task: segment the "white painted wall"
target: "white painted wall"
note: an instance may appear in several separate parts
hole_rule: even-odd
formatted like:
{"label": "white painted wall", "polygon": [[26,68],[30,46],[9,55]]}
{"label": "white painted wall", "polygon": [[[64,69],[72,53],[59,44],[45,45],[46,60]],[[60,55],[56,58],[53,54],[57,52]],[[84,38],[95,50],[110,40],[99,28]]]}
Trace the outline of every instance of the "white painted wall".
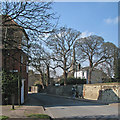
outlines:
{"label": "white painted wall", "polygon": [[[93,71],[92,72],[91,79],[91,83],[102,83],[102,78],[104,78],[105,77],[101,71],[97,70]],[[88,71],[83,70],[82,72],[82,70],[74,73],[74,77],[77,78],[86,79],[86,83],[88,83]]]}
{"label": "white painted wall", "polygon": [[87,75],[87,71],[77,71],[79,72],[75,72],[74,75],[75,78],[88,79]]}

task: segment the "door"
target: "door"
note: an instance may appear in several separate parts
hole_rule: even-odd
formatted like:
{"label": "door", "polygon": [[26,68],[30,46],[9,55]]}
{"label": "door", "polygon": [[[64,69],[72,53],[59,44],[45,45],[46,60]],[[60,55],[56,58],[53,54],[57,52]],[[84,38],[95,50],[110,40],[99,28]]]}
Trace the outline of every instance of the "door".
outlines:
{"label": "door", "polygon": [[25,103],[24,102],[24,81],[26,80],[22,79],[22,83],[21,92],[21,104]]}

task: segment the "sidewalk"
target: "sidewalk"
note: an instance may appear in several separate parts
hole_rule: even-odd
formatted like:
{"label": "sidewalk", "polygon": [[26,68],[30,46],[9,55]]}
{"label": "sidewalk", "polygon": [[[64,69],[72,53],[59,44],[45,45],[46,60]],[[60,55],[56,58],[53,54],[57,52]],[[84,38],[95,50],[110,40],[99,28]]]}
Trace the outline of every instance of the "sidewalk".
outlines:
{"label": "sidewalk", "polygon": [[28,99],[24,105],[18,106],[19,105],[15,106],[15,110],[11,110],[11,105],[3,105],[2,108],[2,115],[7,116],[10,118],[27,118],[28,115],[33,114],[45,114],[45,112],[42,106],[39,102],[40,101],[38,101],[35,99],[31,97],[29,98]]}
{"label": "sidewalk", "polygon": [[11,110],[11,106],[9,104],[8,106],[4,105],[3,107],[2,105],[2,115],[7,116],[10,118],[27,118],[27,115],[32,114],[45,114],[45,113],[42,106],[27,106],[23,105],[19,107],[20,106],[15,106],[15,110]]}

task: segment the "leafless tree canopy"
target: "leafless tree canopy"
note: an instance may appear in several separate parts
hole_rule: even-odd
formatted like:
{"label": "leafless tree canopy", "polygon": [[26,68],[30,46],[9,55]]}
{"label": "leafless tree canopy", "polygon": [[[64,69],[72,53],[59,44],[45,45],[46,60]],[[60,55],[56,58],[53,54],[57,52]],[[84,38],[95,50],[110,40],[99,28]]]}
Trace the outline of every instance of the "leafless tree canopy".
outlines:
{"label": "leafless tree canopy", "polygon": [[104,39],[102,37],[94,35],[90,36],[87,37],[83,38],[82,37],[79,41],[78,40],[76,45],[77,47],[77,55],[78,55],[80,60],[87,61],[89,61],[89,69],[90,67],[89,73],[90,71],[89,76],[89,83],[91,78],[91,73],[93,69],[94,68],[101,64],[102,63],[106,62],[111,58],[113,57],[113,53],[112,55],[109,50],[109,53],[108,50],[105,46],[104,43]]}
{"label": "leafless tree canopy", "polygon": [[118,64],[117,66],[118,62],[118,49],[113,43],[107,42],[105,43],[104,43],[102,48],[104,49],[104,54],[109,58],[105,61],[107,62],[101,63],[103,64],[98,65],[103,71],[107,73],[107,74],[111,79],[114,75],[115,77],[115,75],[117,71],[117,69],[116,71]]}
{"label": "leafless tree canopy", "polygon": [[[3,22],[2,20],[3,24],[4,24],[8,22],[9,21],[14,20],[17,24],[21,26],[25,29],[27,30],[31,30],[35,32],[44,33],[48,33],[46,32],[52,31],[53,24],[51,23],[51,19],[54,19],[54,14],[51,10],[51,4],[53,3],[49,2],[2,2],[2,6],[1,15],[4,15]],[[7,16],[10,16],[11,18],[12,19],[7,19]]]}
{"label": "leafless tree canopy", "polygon": [[[67,79],[67,75],[68,71],[70,68],[72,64],[72,60],[71,59],[73,58],[71,58],[73,54],[73,47],[77,39],[80,38],[81,33],[77,31],[70,28],[63,27],[61,28],[60,29],[55,31],[55,33],[53,33],[48,37],[47,42],[46,42],[49,47],[52,51],[53,52],[52,59],[57,62],[56,67],[59,67],[63,69],[64,73],[64,78],[65,80]],[[66,80],[65,82],[64,80],[64,84],[66,84]]]}
{"label": "leafless tree canopy", "polygon": [[[33,45],[31,46],[31,43],[35,43],[37,41],[41,41],[41,38],[39,38],[44,36],[44,33],[48,33],[52,32],[54,28],[56,23],[52,21],[57,20],[57,18],[54,18],[54,14],[55,15],[52,10],[52,2],[43,2],[42,0],[38,2],[1,2],[2,6],[0,13],[1,17],[2,15],[2,20],[1,25],[6,29],[3,29],[3,35],[2,42],[3,44],[9,46],[9,48],[19,49],[13,45],[15,44],[19,45],[18,41],[19,42],[17,37],[15,33],[17,33],[21,30],[22,31],[28,34],[25,34],[25,38],[26,37],[29,39],[26,45],[22,43],[21,42],[22,47],[26,53],[30,56],[28,49],[31,48],[29,47],[34,47],[29,50],[35,50],[34,49],[37,44],[34,46]],[[32,55],[35,52],[33,51]],[[12,40],[7,40],[10,39]],[[19,31],[17,31],[18,29]],[[14,44],[12,44],[13,42]],[[22,41],[23,43],[23,40]]]}

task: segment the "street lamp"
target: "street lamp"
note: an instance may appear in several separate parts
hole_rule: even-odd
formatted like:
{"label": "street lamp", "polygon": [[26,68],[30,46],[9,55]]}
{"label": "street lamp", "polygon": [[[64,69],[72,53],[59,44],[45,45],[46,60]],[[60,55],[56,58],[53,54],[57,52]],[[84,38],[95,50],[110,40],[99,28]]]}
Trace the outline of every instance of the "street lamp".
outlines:
{"label": "street lamp", "polygon": [[80,76],[78,74],[77,76],[78,73],[77,72],[80,71],[81,67],[81,66],[80,62],[79,65],[77,61],[76,63],[76,78]]}
{"label": "street lamp", "polygon": [[[79,64],[76,62],[76,50],[75,50],[75,47],[77,46],[77,42],[78,40],[75,41],[74,45],[73,45],[73,65],[74,67],[73,67],[73,73],[75,73],[75,71],[76,71],[76,78],[77,78],[77,67],[78,67],[78,65],[79,65],[79,71],[81,67],[80,63]],[[76,70],[75,70],[76,69]]]}
{"label": "street lamp", "polygon": [[77,69],[78,63],[76,61],[76,79],[77,77]]}
{"label": "street lamp", "polygon": [[78,68],[79,66],[79,72],[81,68],[81,64],[79,62],[78,66],[79,64]]}

